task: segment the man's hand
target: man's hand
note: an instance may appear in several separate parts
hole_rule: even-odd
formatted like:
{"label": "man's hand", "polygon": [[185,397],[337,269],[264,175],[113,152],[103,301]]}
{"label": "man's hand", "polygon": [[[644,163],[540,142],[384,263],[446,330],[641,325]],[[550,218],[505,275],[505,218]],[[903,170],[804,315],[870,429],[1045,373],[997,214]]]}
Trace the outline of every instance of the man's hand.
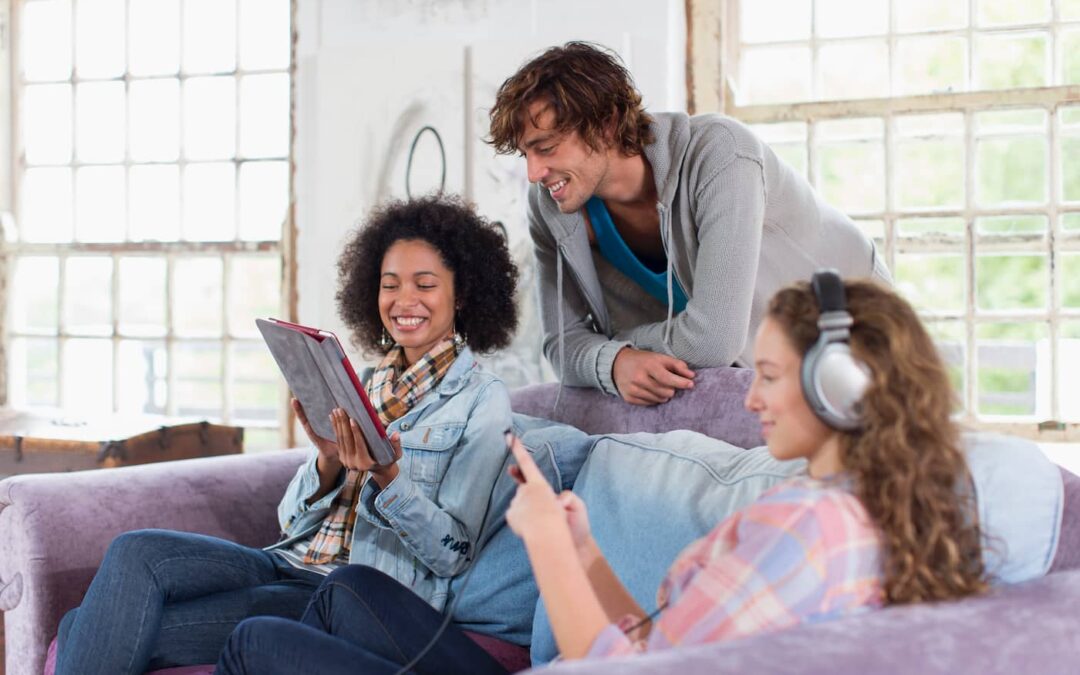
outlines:
{"label": "man's hand", "polygon": [[616,356],[612,368],[613,379],[622,398],[629,403],[637,405],[654,405],[664,403],[671,399],[678,390],[692,388],[695,374],[684,361],[668,355],[627,347],[623,347]]}

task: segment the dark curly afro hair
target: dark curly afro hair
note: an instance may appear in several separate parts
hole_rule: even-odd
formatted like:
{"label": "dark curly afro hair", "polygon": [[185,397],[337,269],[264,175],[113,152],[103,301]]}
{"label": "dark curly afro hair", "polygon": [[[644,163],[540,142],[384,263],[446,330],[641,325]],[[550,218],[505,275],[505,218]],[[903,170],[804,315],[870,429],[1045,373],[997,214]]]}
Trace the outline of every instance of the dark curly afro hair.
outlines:
{"label": "dark curly afro hair", "polygon": [[336,296],[340,317],[352,333],[353,343],[365,350],[378,353],[387,352],[378,343],[383,329],[378,306],[382,260],[387,250],[398,240],[423,240],[439,251],[444,264],[454,273],[454,294],[458,308],[455,318],[457,329],[470,347],[477,352],[487,352],[508,346],[517,328],[518,316],[514,298],[518,273],[499,228],[481,217],[460,198],[445,196],[432,196],[413,200],[389,202],[374,210],[346,245],[338,261],[339,289]]}

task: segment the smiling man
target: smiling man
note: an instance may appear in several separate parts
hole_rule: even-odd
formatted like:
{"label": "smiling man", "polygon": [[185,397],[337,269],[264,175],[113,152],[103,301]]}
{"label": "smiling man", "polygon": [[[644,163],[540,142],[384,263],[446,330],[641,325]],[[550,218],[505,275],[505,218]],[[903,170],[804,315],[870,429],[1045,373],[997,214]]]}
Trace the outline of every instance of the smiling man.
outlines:
{"label": "smiling man", "polygon": [[837,268],[845,277],[890,277],[873,245],[844,214],[826,204],[806,180],[783,162],[743,124],[721,115],[647,114],[628,71],[611,52],[587,43],[573,42],[546,50],[502,83],[490,114],[490,144],[502,154],[518,152],[526,158],[530,183],[529,220],[537,257],[545,354],[566,385],[595,387],[641,406],[667,402],[678,390],[693,387],[694,368],[753,364],[752,339],[772,292],[823,267]]}

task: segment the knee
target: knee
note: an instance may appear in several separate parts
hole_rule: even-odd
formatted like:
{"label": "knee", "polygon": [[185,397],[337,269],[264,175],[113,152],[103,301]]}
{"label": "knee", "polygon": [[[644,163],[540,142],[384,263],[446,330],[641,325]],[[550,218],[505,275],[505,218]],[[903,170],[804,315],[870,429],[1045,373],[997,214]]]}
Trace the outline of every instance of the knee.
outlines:
{"label": "knee", "polygon": [[343,591],[362,597],[371,597],[382,589],[387,588],[389,584],[397,584],[398,582],[388,575],[374,568],[363,565],[347,565],[334,570],[321,584],[320,590],[331,593],[339,593]]}
{"label": "knee", "polygon": [[62,618],[58,626],[56,641],[57,654],[63,649],[72,624],[75,620],[78,614],[78,608],[74,608],[66,613]]}
{"label": "knee", "polygon": [[281,629],[277,626],[284,620],[273,617],[256,617],[246,619],[239,623],[228,638],[217,665],[216,673],[227,675],[256,672],[255,664],[251,662],[252,658],[263,652],[266,645],[274,644],[276,631]]}
{"label": "knee", "polygon": [[135,560],[140,561],[156,551],[161,551],[167,549],[167,541],[171,533],[165,530],[145,529],[125,532],[113,539],[106,552],[104,561],[111,562]]}

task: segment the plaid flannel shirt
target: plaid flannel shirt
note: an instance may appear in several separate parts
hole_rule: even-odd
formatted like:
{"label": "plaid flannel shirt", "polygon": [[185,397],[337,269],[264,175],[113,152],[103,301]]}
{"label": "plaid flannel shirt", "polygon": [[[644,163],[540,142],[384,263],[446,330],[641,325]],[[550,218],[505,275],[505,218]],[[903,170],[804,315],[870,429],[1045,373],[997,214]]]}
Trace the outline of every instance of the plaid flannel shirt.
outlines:
{"label": "plaid flannel shirt", "polygon": [[589,657],[607,657],[642,651],[707,643],[785,628],[804,622],[819,621],[883,604],[880,536],[871,519],[844,479],[818,480],[801,476],[766,491],[759,500],[729,517],[707,535],[688,546],[674,562],[658,592],[657,605],[669,604],[656,620],[646,640],[633,642],[622,631],[640,619],[629,616],[604,628],[592,645]]}

